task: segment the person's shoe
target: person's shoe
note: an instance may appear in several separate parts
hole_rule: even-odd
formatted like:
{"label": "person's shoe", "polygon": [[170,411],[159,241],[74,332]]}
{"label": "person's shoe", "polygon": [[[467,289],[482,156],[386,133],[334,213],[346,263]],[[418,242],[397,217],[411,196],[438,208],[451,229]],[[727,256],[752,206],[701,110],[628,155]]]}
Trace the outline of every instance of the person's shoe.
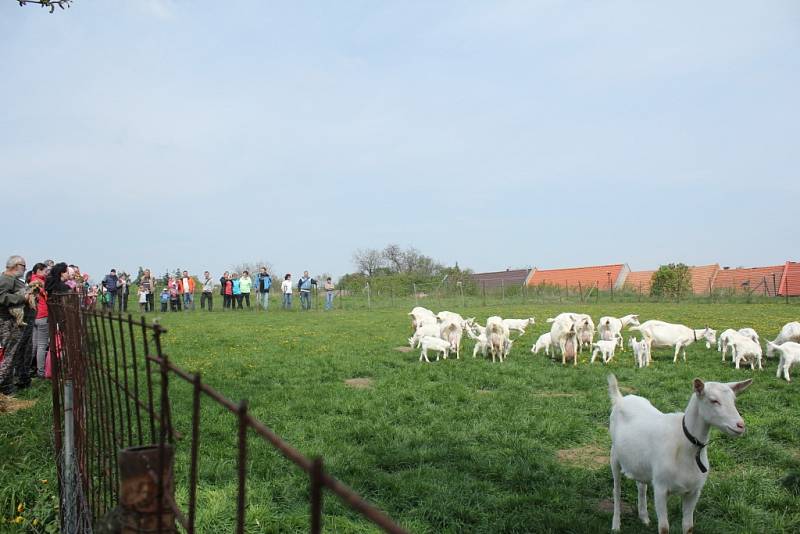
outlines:
{"label": "person's shoe", "polygon": [[12,386],[7,386],[0,388],[0,394],[2,394],[10,397],[15,395],[16,394],[16,390],[17,389]]}

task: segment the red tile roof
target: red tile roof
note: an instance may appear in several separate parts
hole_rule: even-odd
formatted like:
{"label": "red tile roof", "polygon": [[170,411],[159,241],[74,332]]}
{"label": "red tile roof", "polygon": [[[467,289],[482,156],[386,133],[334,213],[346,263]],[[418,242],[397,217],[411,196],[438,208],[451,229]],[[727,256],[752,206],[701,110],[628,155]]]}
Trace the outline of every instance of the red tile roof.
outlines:
{"label": "red tile roof", "polygon": [[626,278],[625,285],[628,289],[638,292],[640,289],[643,294],[649,294],[652,280],[652,276],[655,272],[653,269],[648,271],[642,271],[630,272]]}
{"label": "red tile roof", "polygon": [[770,296],[775,296],[780,285],[785,266],[779,264],[778,266],[726,269],[719,270],[714,281],[714,289],[730,290],[734,292],[746,291],[748,290],[753,291],[758,294],[764,294]]}
{"label": "red tile roof", "polygon": [[787,261],[785,265],[778,294],[784,296],[800,296],[800,263]]}
{"label": "red tile roof", "polygon": [[713,289],[716,276],[719,269],[719,264],[711,264],[713,265],[699,266],[693,266],[689,268],[692,279],[692,290],[694,294],[708,294]]}
{"label": "red tile roof", "polygon": [[529,286],[549,285],[558,286],[579,287],[579,283],[584,290],[597,284],[601,290],[609,290],[609,274],[612,286],[616,286],[620,275],[623,271],[624,264],[615,264],[611,265],[545,270],[536,269],[528,281]]}

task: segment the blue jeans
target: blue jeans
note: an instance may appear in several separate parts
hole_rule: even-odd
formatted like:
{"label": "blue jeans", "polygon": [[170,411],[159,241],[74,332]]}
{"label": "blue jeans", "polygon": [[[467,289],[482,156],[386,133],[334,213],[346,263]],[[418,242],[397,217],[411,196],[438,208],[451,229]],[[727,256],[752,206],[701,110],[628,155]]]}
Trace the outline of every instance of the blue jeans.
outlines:
{"label": "blue jeans", "polygon": [[301,291],[300,294],[301,304],[303,309],[305,310],[309,310],[311,306],[310,299],[310,292],[308,291]]}
{"label": "blue jeans", "polygon": [[329,310],[333,308],[333,304],[334,292],[332,291],[328,291],[327,290],[326,295],[325,310]]}
{"label": "blue jeans", "polygon": [[269,304],[269,292],[260,293],[260,291],[258,294],[261,301],[260,303],[263,309],[267,311]]}
{"label": "blue jeans", "polygon": [[109,310],[113,310],[115,302],[116,292],[109,291],[107,294],[108,301],[107,302],[107,306]]}
{"label": "blue jeans", "polygon": [[184,307],[184,311],[188,311],[190,306],[193,311],[194,307],[194,303],[193,294],[191,293],[184,293],[183,298]]}
{"label": "blue jeans", "polygon": [[283,308],[286,309],[291,309],[292,299],[292,294],[290,293],[284,293],[283,296]]}

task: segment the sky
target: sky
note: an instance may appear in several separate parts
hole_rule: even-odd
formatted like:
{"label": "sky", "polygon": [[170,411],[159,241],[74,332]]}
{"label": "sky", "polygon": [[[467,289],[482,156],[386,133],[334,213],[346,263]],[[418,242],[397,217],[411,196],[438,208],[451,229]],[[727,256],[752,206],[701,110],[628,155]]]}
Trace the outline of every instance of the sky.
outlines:
{"label": "sky", "polygon": [[177,268],[215,274],[243,262],[268,261],[277,272],[342,274],[353,271],[352,252],[393,243],[414,247],[441,262],[484,271],[526,267],[550,268],[625,262],[635,271],[670,262],[740,266],[770,265],[799,259],[798,205],[800,191],[800,3],[793,0],[764,2],[516,1],[371,1],[313,2],[148,0],[74,1],[71,9],[54,13],[8,0],[0,0],[0,188],[5,224],[0,255],[21,254],[31,263],[47,258],[74,263],[97,279],[112,267],[133,272],[141,265],[159,273]]}

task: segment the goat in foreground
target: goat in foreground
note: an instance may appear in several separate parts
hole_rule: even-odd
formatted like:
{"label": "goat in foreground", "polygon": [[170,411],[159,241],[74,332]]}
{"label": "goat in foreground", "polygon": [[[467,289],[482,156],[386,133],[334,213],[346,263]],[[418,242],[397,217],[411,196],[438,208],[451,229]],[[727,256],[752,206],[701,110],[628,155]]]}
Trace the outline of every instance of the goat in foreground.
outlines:
{"label": "goat in foreground", "polygon": [[610,463],[614,482],[613,488],[614,506],[612,530],[620,531],[621,485],[620,475],[624,474],[638,483],[638,515],[644,524],[649,524],[647,505],[647,483],[652,484],[660,534],[668,534],[667,498],[668,494],[681,494],[683,501],[683,533],[693,532],[693,513],[706,480],[709,466],[706,448],[711,427],[715,427],[729,436],[738,437],[745,433],[745,424],[735,406],[735,398],[751,384],[752,380],[731,383],[705,382],[696,377],[693,382],[693,393],[684,413],[664,414],[643,397],[632,395],[622,396],[615,376],[611,373],[608,377],[608,390],[612,405],[610,428],[612,442]]}

